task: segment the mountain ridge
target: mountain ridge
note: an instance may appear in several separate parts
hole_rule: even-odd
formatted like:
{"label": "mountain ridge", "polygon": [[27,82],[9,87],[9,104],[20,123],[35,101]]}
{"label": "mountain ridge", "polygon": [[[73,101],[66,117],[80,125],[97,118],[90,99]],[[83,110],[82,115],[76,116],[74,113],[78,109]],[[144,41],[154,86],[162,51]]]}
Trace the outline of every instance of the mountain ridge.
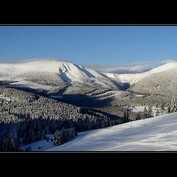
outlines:
{"label": "mountain ridge", "polygon": [[107,73],[103,73],[104,75],[113,80],[121,84],[128,83],[131,85],[135,84],[141,80],[151,75],[156,73],[160,73],[165,71],[174,69],[176,68],[177,70],[177,62],[171,62],[164,64],[160,66],[154,68],[148,71],[142,73],[121,74]]}
{"label": "mountain ridge", "polygon": [[4,63],[0,63],[0,80],[7,80],[16,81],[27,80],[25,76],[29,78],[35,75],[36,72],[36,77],[38,77],[39,73],[49,73],[49,75],[53,75],[50,77],[55,77],[55,80],[59,79],[65,82],[86,83],[88,83],[92,85],[97,84],[104,87],[115,88],[117,89],[117,87],[114,83],[114,82],[109,79],[105,76],[91,69],[88,69],[80,65],[77,65],[69,62],[44,60],[42,61],[33,61],[24,63],[10,64]]}
{"label": "mountain ridge", "polygon": [[[60,61],[52,60],[40,60],[36,61],[33,61],[21,63],[11,64],[4,63],[0,63],[0,80],[14,81],[13,85],[15,84],[27,87],[40,88],[50,90],[49,86],[54,87],[63,85],[63,88],[68,84],[73,87],[78,87],[82,88],[83,86],[89,88],[89,87],[98,89],[103,88],[111,89],[116,90],[128,90],[132,92],[140,93],[144,94],[148,93],[153,94],[153,92],[157,94],[162,94],[168,86],[166,79],[172,85],[171,89],[169,93],[175,92],[173,86],[177,87],[176,86],[173,80],[177,80],[176,72],[177,68],[177,62],[170,62],[160,66],[154,68],[146,72],[133,74],[124,74],[104,73],[98,72],[95,70],[88,68],[69,62]],[[73,93],[73,88],[69,90]],[[77,92],[79,93],[79,89]]]}

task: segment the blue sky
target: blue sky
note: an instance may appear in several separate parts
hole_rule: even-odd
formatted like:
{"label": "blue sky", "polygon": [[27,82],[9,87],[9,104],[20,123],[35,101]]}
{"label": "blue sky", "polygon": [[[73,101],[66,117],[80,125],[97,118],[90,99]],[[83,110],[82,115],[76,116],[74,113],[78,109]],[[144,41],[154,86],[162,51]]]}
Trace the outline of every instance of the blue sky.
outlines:
{"label": "blue sky", "polygon": [[0,61],[29,59],[34,58],[50,58],[67,60],[77,64],[88,65],[107,65],[112,66],[137,64],[141,62],[160,62],[166,60],[177,59],[177,26],[0,26]]}

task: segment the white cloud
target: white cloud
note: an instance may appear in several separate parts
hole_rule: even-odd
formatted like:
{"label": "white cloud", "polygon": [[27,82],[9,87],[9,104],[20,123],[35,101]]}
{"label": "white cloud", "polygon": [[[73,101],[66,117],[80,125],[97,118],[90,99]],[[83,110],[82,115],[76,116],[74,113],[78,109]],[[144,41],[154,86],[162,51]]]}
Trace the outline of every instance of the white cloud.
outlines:
{"label": "white cloud", "polygon": [[168,60],[156,61],[144,61],[132,63],[135,65],[144,65],[145,64],[150,65],[154,65],[159,64],[157,65],[164,64],[171,62],[177,62],[177,60],[173,59],[166,59]]}
{"label": "white cloud", "polygon": [[8,61],[8,59],[0,61],[0,63],[24,63],[36,61],[42,61],[40,62],[45,61],[56,61],[67,62],[71,62],[72,64],[72,61],[62,59],[52,58],[28,58],[30,59],[26,58],[28,59],[15,59],[13,60],[9,59]]}
{"label": "white cloud", "polygon": [[168,59],[161,62],[164,63],[168,63],[173,62],[177,62],[177,60],[172,59]]}
{"label": "white cloud", "polygon": [[108,73],[112,72],[113,73],[138,73],[148,71],[150,69],[148,65],[144,65],[128,66],[114,66],[108,65],[110,66],[96,65],[85,65],[85,67],[91,68],[99,72],[103,72]]}
{"label": "white cloud", "polygon": [[153,68],[158,66],[164,64],[171,62],[177,62],[176,60],[172,59],[167,59],[169,60],[165,60],[156,62],[149,62],[145,61],[133,63],[132,65],[123,65],[125,66],[119,65],[115,66],[111,65],[106,66],[100,65],[85,65],[85,67],[91,68],[99,72],[108,73],[117,73],[121,74],[126,73],[140,73],[148,71]]}

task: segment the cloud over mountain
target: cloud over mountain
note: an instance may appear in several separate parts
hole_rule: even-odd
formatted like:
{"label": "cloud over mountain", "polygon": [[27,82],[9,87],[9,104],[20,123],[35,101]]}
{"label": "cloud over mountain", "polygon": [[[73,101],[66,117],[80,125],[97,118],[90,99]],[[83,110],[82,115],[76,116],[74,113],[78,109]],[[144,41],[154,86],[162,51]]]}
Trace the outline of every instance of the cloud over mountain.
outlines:
{"label": "cloud over mountain", "polygon": [[108,73],[124,74],[131,73],[140,73],[148,71],[163,64],[176,62],[176,60],[172,59],[168,59],[158,62],[152,62],[144,61],[133,63],[131,66],[130,64],[124,65],[94,65],[83,65],[86,67],[91,68],[99,72]]}

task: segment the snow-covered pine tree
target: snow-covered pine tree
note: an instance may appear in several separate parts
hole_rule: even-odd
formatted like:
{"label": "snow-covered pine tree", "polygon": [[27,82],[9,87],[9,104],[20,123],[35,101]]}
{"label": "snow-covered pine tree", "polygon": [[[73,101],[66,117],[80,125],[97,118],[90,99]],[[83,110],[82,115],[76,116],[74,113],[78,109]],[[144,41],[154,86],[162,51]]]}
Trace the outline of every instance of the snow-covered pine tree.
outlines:
{"label": "snow-covered pine tree", "polygon": [[148,111],[146,107],[145,106],[143,113],[143,117],[144,119],[148,117]]}
{"label": "snow-covered pine tree", "polygon": [[55,146],[56,144],[56,146],[61,144],[61,135],[59,130],[56,130],[54,135],[53,142]]}
{"label": "snow-covered pine tree", "polygon": [[142,117],[140,113],[141,112],[138,112],[136,118],[136,120],[138,120],[142,119]]}
{"label": "snow-covered pine tree", "polygon": [[171,112],[171,108],[169,104],[167,111],[169,114]]}
{"label": "snow-covered pine tree", "polygon": [[156,111],[156,116],[159,116],[160,114],[160,112],[158,108]]}
{"label": "snow-covered pine tree", "polygon": [[150,105],[148,108],[147,118],[153,117],[153,113],[152,108]]}
{"label": "snow-covered pine tree", "polygon": [[161,106],[162,114],[164,114],[165,110],[165,105],[162,104]]}
{"label": "snow-covered pine tree", "polygon": [[62,145],[64,143],[69,139],[67,130],[63,128],[60,130],[61,137],[61,141],[60,139]]}

